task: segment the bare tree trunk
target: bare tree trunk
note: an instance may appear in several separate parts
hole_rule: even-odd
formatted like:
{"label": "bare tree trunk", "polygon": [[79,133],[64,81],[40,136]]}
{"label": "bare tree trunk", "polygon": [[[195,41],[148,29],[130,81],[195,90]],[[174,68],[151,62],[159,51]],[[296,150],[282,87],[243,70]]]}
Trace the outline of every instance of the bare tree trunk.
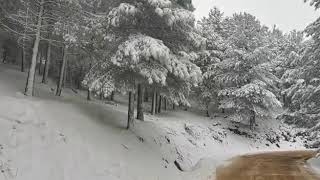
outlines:
{"label": "bare tree trunk", "polygon": [[[22,54],[21,54],[21,72],[24,72],[25,50],[24,50],[24,47],[22,48]],[[24,45],[23,45],[24,46]]]}
{"label": "bare tree trunk", "polygon": [[132,91],[129,92],[129,97],[128,110],[128,114],[127,129],[129,129],[130,128],[134,121],[134,95]]}
{"label": "bare tree trunk", "polygon": [[91,101],[91,93],[89,87],[87,90],[87,100],[90,101]]}
{"label": "bare tree trunk", "polygon": [[81,79],[83,70],[83,66],[80,67],[80,72],[78,77],[77,80],[78,81],[77,84],[77,88],[80,89],[81,87]]}
{"label": "bare tree trunk", "polygon": [[51,43],[49,40],[47,47],[46,58],[44,70],[43,76],[42,83],[47,84],[48,82],[48,77],[50,65],[51,57]]}
{"label": "bare tree trunk", "polygon": [[58,81],[57,87],[56,96],[61,96],[63,85],[65,77],[65,70],[67,58],[67,47],[64,47],[63,50],[63,57],[61,66],[60,70],[59,83]]}
{"label": "bare tree trunk", "polygon": [[144,96],[144,102],[148,102],[149,100],[149,95],[146,87],[145,89],[144,93],[145,91]]}
{"label": "bare tree trunk", "polygon": [[3,62],[4,64],[7,60],[7,48],[4,48],[3,55]]}
{"label": "bare tree trunk", "polygon": [[159,102],[158,109],[158,113],[161,113],[162,103],[162,97],[159,93],[159,100],[158,98]]}
{"label": "bare tree trunk", "polygon": [[163,100],[164,98],[164,110],[167,111],[167,98],[164,97]]}
{"label": "bare tree trunk", "polygon": [[154,115],[156,114],[156,92],[157,91],[153,90],[152,101],[151,114]]}
{"label": "bare tree trunk", "polygon": [[73,89],[73,75],[72,70],[70,66],[70,61],[68,61],[68,70],[69,78],[70,88]]}
{"label": "bare tree trunk", "polygon": [[156,114],[160,113],[158,112],[159,106],[159,102],[158,104],[159,100],[158,92],[154,93],[156,94],[155,97],[156,95],[155,101],[156,99],[155,104],[155,114]]}
{"label": "bare tree trunk", "polygon": [[144,108],[143,104],[144,100],[143,95],[144,97],[144,88],[142,84],[138,84],[138,93],[137,108],[137,119],[142,120],[140,121],[144,121]]}
{"label": "bare tree trunk", "polygon": [[41,61],[42,57],[41,47],[40,50],[38,53],[37,60],[39,65],[38,66],[38,74],[41,75],[41,71],[42,63]]}
{"label": "bare tree trunk", "polygon": [[250,122],[250,129],[253,130],[255,129],[255,113],[252,109],[251,111]]}
{"label": "bare tree trunk", "polygon": [[34,81],[36,66],[37,57],[40,40],[41,30],[42,22],[43,10],[43,6],[44,0],[41,0],[40,4],[40,8],[38,16],[37,30],[36,37],[34,43],[32,58],[31,65],[28,73],[28,77],[25,90],[25,95],[28,96],[33,96],[34,92]]}
{"label": "bare tree trunk", "polygon": [[[91,101],[91,92],[89,86],[87,89],[87,101]],[[93,65],[92,64],[93,62],[91,61],[93,61],[91,57],[90,60],[89,71],[89,73]]]}
{"label": "bare tree trunk", "polygon": [[113,90],[110,96],[110,101],[114,101],[115,94],[115,90],[114,92]]}
{"label": "bare tree trunk", "polygon": [[103,91],[101,89],[99,97],[101,101],[102,100],[104,99]]}
{"label": "bare tree trunk", "polygon": [[172,109],[175,110],[175,104],[173,103],[172,105]]}
{"label": "bare tree trunk", "polygon": [[[26,55],[25,50],[26,52],[25,48],[26,46],[25,42],[27,30],[28,20],[28,18],[26,18],[24,29],[23,41],[22,48],[22,52],[21,67],[21,72],[24,72],[25,71],[24,67],[25,65]],[[26,17],[27,16],[29,16],[29,7],[27,7]]]}

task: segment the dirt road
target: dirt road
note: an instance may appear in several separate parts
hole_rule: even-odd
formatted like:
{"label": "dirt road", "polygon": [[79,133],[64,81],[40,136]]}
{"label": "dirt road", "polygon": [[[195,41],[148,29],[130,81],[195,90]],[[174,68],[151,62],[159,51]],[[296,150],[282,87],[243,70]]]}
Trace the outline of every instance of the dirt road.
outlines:
{"label": "dirt road", "polygon": [[314,172],[306,165],[306,161],[316,156],[316,151],[288,151],[286,152],[278,152],[266,153],[254,155],[247,155],[238,157],[233,159],[229,165],[223,167],[219,167],[217,170],[216,180],[320,180],[320,176]]}

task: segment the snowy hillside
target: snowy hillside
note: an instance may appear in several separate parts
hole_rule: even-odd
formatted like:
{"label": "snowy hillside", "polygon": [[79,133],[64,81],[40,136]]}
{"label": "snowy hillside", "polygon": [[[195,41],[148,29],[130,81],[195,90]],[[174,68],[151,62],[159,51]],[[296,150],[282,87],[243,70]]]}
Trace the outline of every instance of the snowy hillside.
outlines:
{"label": "snowy hillside", "polygon": [[295,133],[285,125],[277,121],[260,122],[257,132],[252,132],[235,124],[227,123],[228,116],[216,117],[212,119],[190,112],[182,111],[164,113],[158,116],[146,115],[146,122],[135,121],[133,132],[125,130],[126,116],[127,107],[121,103],[122,97],[117,97],[120,102],[116,105],[111,105],[98,101],[86,102],[84,95],[74,93],[70,90],[66,90],[62,98],[55,98],[51,90],[55,85],[46,86],[42,85],[36,90],[38,98],[27,98],[20,93],[25,76],[11,67],[0,65],[0,94],[1,98],[0,105],[0,162],[1,174],[0,179],[40,180],[45,179],[49,180],[100,179],[146,180],[157,179],[208,179],[213,176],[215,167],[232,157],[240,154],[275,149],[279,150],[301,148],[302,144],[298,139],[291,136]]}

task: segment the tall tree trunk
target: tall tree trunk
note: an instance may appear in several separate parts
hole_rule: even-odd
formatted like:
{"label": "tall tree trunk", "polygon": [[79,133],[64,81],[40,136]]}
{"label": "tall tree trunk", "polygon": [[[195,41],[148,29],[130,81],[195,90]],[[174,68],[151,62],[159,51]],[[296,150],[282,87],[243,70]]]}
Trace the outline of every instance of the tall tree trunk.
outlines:
{"label": "tall tree trunk", "polygon": [[78,83],[77,81],[77,88],[80,89],[81,87],[81,79],[83,70],[83,66],[81,64],[79,75],[77,79]]}
{"label": "tall tree trunk", "polygon": [[255,129],[255,113],[252,109],[251,111],[250,115],[251,113],[250,120],[250,129],[253,130]]}
{"label": "tall tree trunk", "polygon": [[172,105],[172,109],[175,110],[175,104],[173,103]]}
{"label": "tall tree trunk", "polygon": [[167,98],[164,97],[164,110],[167,111]]}
{"label": "tall tree trunk", "polygon": [[155,97],[156,95],[155,102],[155,114],[156,114],[160,113],[158,111],[159,107],[158,109],[159,105],[159,99],[158,92],[154,93],[156,94]]}
{"label": "tall tree trunk", "polygon": [[104,99],[103,91],[101,89],[99,97],[101,101],[102,100]]}
{"label": "tall tree trunk", "polygon": [[137,119],[142,120],[140,121],[144,121],[144,108],[143,104],[144,98],[143,99],[144,93],[144,88],[142,84],[138,84],[138,93],[137,108]]}
{"label": "tall tree trunk", "polygon": [[114,101],[115,93],[115,91],[112,91],[110,97],[110,101]]}
{"label": "tall tree trunk", "polygon": [[210,117],[209,108],[209,104],[207,104],[206,107],[206,116],[209,117]]}
{"label": "tall tree trunk", "polygon": [[57,86],[56,96],[61,96],[63,85],[65,77],[65,70],[67,58],[67,47],[64,47],[63,50],[63,55],[62,62],[60,70],[60,74],[59,79]]}
{"label": "tall tree trunk", "polygon": [[4,48],[3,55],[3,62],[4,64],[7,60],[7,50],[8,49]]}
{"label": "tall tree trunk", "polygon": [[[27,17],[26,19],[24,29],[23,41],[22,48],[22,52],[21,67],[21,72],[24,72],[25,71],[24,66],[25,68],[26,53],[25,54],[26,50],[25,48],[26,46],[25,42],[26,36],[28,23],[28,19]],[[28,17],[29,15],[29,7],[27,7],[27,9],[26,16]]]}
{"label": "tall tree trunk", "polygon": [[87,90],[87,100],[90,101],[91,101],[91,93],[89,87]]}
{"label": "tall tree trunk", "polygon": [[128,111],[128,115],[127,128],[128,129],[130,128],[134,121],[134,94],[131,90],[129,93]]}
{"label": "tall tree trunk", "polygon": [[145,91],[144,96],[144,102],[148,102],[149,100],[149,95],[146,87],[145,89],[144,93]]}
{"label": "tall tree trunk", "polygon": [[70,88],[73,89],[73,75],[72,70],[70,66],[70,61],[68,61],[68,70],[69,80]]}
{"label": "tall tree trunk", "polygon": [[41,0],[40,5],[40,9],[38,15],[38,19],[36,37],[34,43],[32,56],[31,65],[28,73],[28,77],[25,90],[25,95],[28,96],[33,96],[34,90],[34,81],[37,59],[38,50],[40,41],[41,30],[42,22],[43,10],[43,6],[44,0]]}
{"label": "tall tree trunk", "polygon": [[151,114],[154,115],[156,114],[156,95],[157,95],[155,90],[153,90],[152,94],[153,92],[152,97],[152,101]]}
{"label": "tall tree trunk", "polygon": [[158,101],[159,99],[158,109],[158,113],[161,113],[162,103],[162,97],[159,93],[159,97]]}
{"label": "tall tree trunk", "polygon": [[[21,72],[24,72],[24,62],[25,62],[25,50],[24,50],[24,47],[22,48],[22,54],[21,54]],[[24,46],[24,45],[23,45]]]}
{"label": "tall tree trunk", "polygon": [[[87,89],[87,101],[91,101],[91,92],[89,86]],[[88,72],[90,72],[93,65],[93,60],[94,59],[90,58],[90,63]]]}
{"label": "tall tree trunk", "polygon": [[38,74],[41,75],[41,71],[42,63],[41,61],[42,57],[41,47],[40,50],[38,53],[37,60],[39,65],[38,66]]}
{"label": "tall tree trunk", "polygon": [[48,82],[48,77],[50,65],[51,57],[51,42],[49,41],[47,45],[46,59],[45,64],[43,76],[42,83],[47,84]]}

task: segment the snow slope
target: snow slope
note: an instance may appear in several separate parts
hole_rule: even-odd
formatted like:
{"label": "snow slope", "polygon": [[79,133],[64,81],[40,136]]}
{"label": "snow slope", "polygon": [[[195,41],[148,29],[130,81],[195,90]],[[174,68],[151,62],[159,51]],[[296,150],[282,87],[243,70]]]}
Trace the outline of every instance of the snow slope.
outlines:
{"label": "snow slope", "polygon": [[[210,119],[196,113],[183,111],[165,112],[157,116],[152,116],[147,113],[145,122],[136,121],[131,132],[124,129],[127,116],[127,110],[125,97],[117,97],[118,105],[111,105],[96,101],[87,102],[83,93],[76,94],[69,89],[63,90],[63,97],[55,97],[53,92],[55,88],[54,84],[45,85],[37,84],[36,98],[28,98],[22,95],[26,75],[9,66],[0,64],[0,179],[43,180],[97,180],[101,179],[146,180],[189,179],[195,180],[214,179],[214,169],[226,160],[236,155],[271,150],[301,149],[303,144],[299,139],[292,137],[294,133],[290,127],[274,120],[259,122],[259,126],[256,132],[252,132],[236,124],[230,123],[227,116],[223,115]],[[37,82],[41,82],[39,76]]]}
{"label": "snow slope", "polygon": [[42,98],[27,98],[18,92],[22,90],[25,74],[20,73],[15,70],[0,67],[0,155],[0,179],[43,180],[71,180],[128,179],[139,180],[146,179],[150,180],[167,179],[182,179],[181,173],[172,165],[166,168],[161,164],[162,157],[145,144],[140,141],[132,132],[124,130],[126,119],[126,114],[109,105],[103,105],[93,102],[87,103],[84,98],[68,96],[66,93],[64,98],[57,98],[53,96],[48,87],[41,86],[37,89],[37,93],[43,95]]}

